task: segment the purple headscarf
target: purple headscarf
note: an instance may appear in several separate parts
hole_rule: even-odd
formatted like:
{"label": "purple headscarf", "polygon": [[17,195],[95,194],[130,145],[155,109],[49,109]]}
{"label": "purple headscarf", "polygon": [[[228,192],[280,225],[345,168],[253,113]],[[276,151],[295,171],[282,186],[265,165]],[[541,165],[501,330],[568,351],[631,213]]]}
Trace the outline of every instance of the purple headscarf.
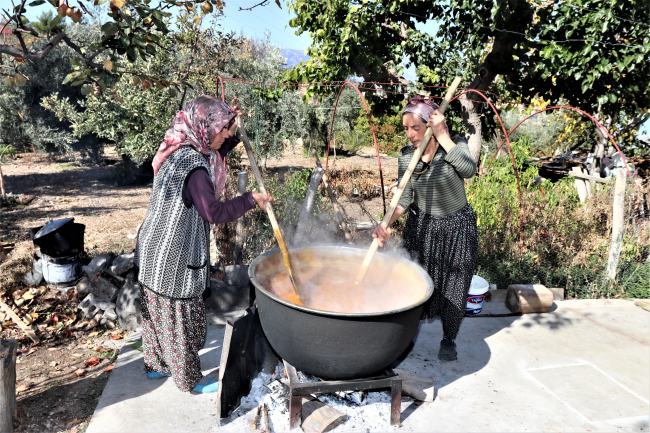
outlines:
{"label": "purple headscarf", "polygon": [[226,180],[226,172],[223,159],[218,151],[210,149],[210,145],[217,135],[230,121],[237,113],[225,103],[211,96],[203,95],[190,102],[184,109],[177,113],[165,135],[152,163],[155,175],[170,154],[182,146],[189,145],[201,153],[210,157],[210,166],[213,173],[215,193],[215,197],[220,200]]}
{"label": "purple headscarf", "polygon": [[[439,110],[440,107],[434,102],[430,99],[419,95],[416,96],[408,99],[408,103],[406,107],[403,112],[403,115],[407,113],[412,113],[418,116],[426,123],[435,110]],[[445,122],[445,127],[448,135],[449,134],[449,130]]]}

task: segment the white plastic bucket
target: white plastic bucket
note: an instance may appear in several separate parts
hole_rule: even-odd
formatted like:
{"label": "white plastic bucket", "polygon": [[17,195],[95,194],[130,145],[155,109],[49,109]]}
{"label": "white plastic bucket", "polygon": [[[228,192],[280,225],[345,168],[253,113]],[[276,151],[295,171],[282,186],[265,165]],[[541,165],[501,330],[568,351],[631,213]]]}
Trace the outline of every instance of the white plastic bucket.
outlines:
{"label": "white plastic bucket", "polygon": [[480,313],[484,302],[485,296],[489,289],[489,283],[481,277],[474,275],[469,289],[465,315],[475,315]]}

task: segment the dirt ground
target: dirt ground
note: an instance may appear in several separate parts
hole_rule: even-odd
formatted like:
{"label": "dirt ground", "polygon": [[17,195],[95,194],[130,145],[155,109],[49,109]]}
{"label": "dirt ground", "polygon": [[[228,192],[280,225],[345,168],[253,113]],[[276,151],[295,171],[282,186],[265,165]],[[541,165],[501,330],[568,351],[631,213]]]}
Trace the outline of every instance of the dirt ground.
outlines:
{"label": "dirt ground", "polygon": [[[0,266],[0,295],[5,302],[13,301],[28,292],[21,282],[22,275],[32,267],[33,251],[28,231],[45,224],[47,220],[74,217],[76,222],[86,224],[85,237],[86,262],[98,254],[111,251],[117,254],[133,250],[138,226],[146,214],[153,177],[145,175],[138,176],[135,186],[115,186],[115,174],[121,158],[111,149],[107,149],[102,163],[98,165],[80,157],[19,154],[14,159],[2,164],[7,192],[13,194],[8,205],[0,207],[0,241],[16,243],[15,248]],[[25,313],[26,306],[47,316],[37,328],[43,342],[35,346],[10,319],[1,312],[0,339],[15,338],[20,343],[17,369],[17,407],[15,426],[18,432],[62,432],[77,433],[85,430],[110,373],[112,363],[126,334],[118,330],[75,322],[76,294],[40,287],[32,289],[38,295],[14,311]],[[341,194],[339,198],[351,222],[367,222],[384,211],[381,197],[364,200]],[[376,155],[370,147],[354,155],[331,160],[329,167],[336,169],[363,168],[379,184]],[[287,148],[282,159],[267,161],[265,175],[283,177],[295,169],[314,167],[314,160],[298,154]],[[397,159],[381,157],[386,186],[396,181]],[[367,243],[371,240],[367,231],[356,235],[358,243]],[[71,326],[55,326],[59,317]],[[243,165],[249,165],[244,156]]]}

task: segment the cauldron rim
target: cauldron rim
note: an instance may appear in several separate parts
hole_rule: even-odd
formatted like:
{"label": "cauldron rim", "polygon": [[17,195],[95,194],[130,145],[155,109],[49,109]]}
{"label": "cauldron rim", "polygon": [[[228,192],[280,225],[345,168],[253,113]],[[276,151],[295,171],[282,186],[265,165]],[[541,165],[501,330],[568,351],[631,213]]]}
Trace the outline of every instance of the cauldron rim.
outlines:
{"label": "cauldron rim", "polygon": [[[250,264],[248,269],[248,273],[250,280],[261,293],[279,303],[299,311],[307,312],[311,314],[341,318],[372,317],[391,315],[413,309],[426,302],[433,295],[433,281],[427,272],[417,263],[391,252],[377,251],[376,254],[385,256],[389,256],[401,261],[406,261],[424,278],[427,288],[425,296],[418,303],[411,304],[399,309],[378,312],[362,313],[352,313],[336,312],[316,309],[305,306],[301,306],[288,301],[268,291],[258,283],[255,277],[255,270],[257,266],[261,261],[274,254],[280,252],[280,248],[275,248],[256,257]],[[286,247],[290,250],[294,249],[320,247],[335,247],[344,249],[367,250],[367,247],[356,245],[332,243],[312,243],[308,244],[300,244]]]}

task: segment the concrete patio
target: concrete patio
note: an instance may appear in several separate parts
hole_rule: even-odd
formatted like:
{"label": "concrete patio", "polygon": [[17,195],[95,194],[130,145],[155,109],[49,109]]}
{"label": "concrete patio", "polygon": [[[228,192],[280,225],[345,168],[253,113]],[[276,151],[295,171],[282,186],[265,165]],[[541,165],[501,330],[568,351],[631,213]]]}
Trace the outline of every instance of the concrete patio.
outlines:
{"label": "concrete patio", "polygon": [[[458,362],[442,363],[436,359],[442,332],[440,320],[421,322],[413,349],[399,368],[435,378],[436,398],[433,403],[402,402],[402,427],[396,428],[389,426],[387,411],[384,431],[570,431],[574,432],[619,431],[650,431],[650,313],[625,300],[558,301],[549,313],[524,315],[519,317],[474,317],[465,319],[458,339]],[[216,395],[194,395],[177,391],[170,378],[151,382],[145,378],[141,352],[124,347],[90,423],[87,433],[132,432],[236,432],[251,431],[252,411],[221,427],[216,415]],[[204,373],[216,378],[224,329],[210,324],[206,345],[201,354]],[[487,303],[483,313],[504,313],[502,303]],[[349,420],[333,431],[358,431]]]}

